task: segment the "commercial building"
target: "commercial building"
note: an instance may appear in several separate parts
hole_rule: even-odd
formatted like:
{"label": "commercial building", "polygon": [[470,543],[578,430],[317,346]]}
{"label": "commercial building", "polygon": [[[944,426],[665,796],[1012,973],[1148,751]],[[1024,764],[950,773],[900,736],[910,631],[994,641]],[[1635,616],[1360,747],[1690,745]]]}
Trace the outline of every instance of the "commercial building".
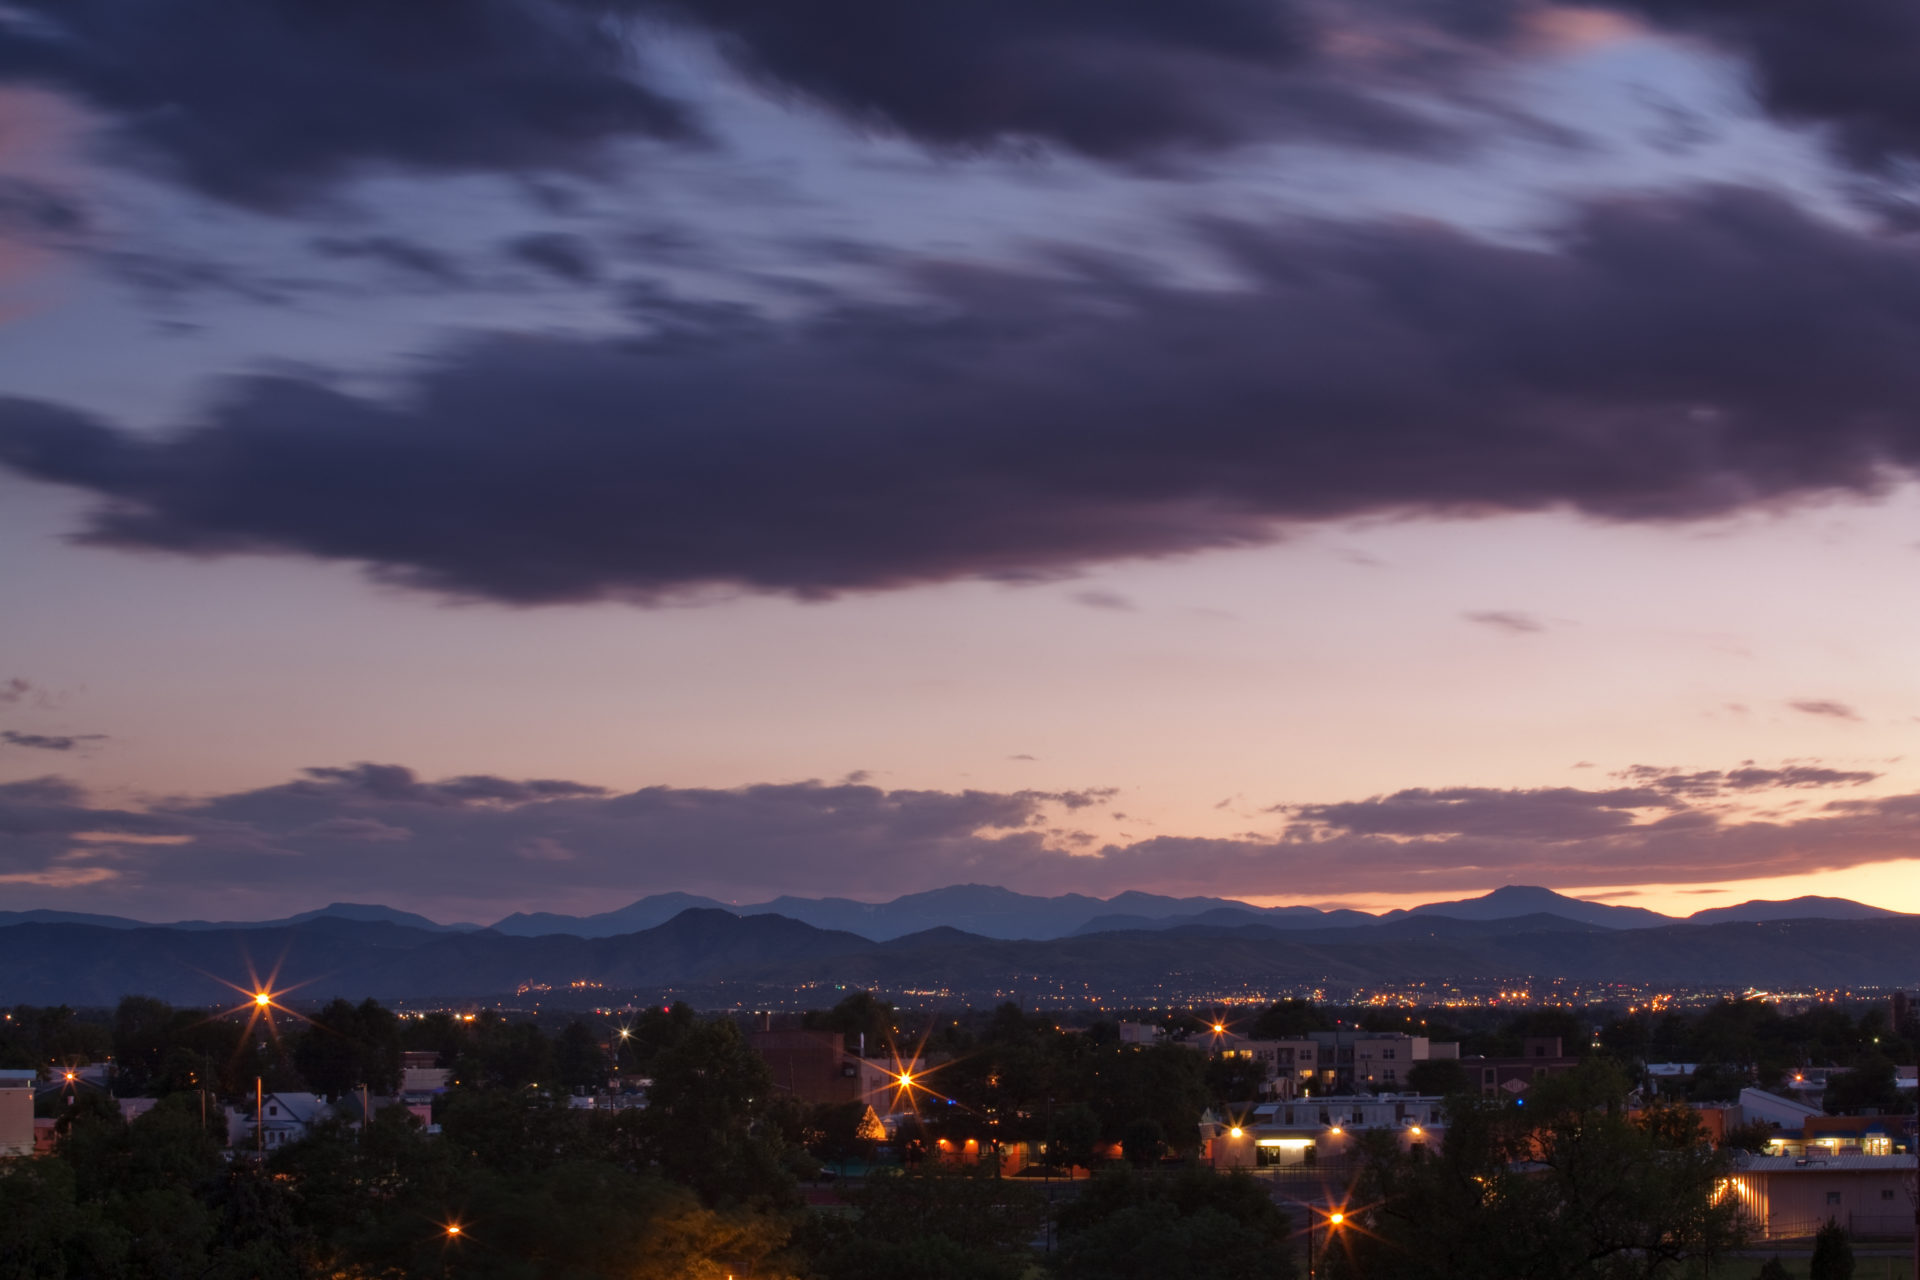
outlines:
{"label": "commercial building", "polygon": [[1433,1096],[1350,1094],[1267,1103],[1243,1117],[1206,1116],[1202,1123],[1203,1158],[1220,1168],[1290,1167],[1339,1162],[1351,1157],[1362,1134],[1380,1131],[1392,1133],[1406,1150],[1421,1147],[1436,1149],[1443,1142],[1446,1124],[1442,1099]]}
{"label": "commercial building", "polygon": [[1917,1170],[1915,1155],[1863,1155],[1816,1157],[1742,1155],[1722,1185],[1720,1193],[1738,1201],[1756,1236],[1778,1239],[1811,1236],[1830,1220],[1845,1228],[1857,1239],[1912,1239],[1916,1209],[1908,1190]]}

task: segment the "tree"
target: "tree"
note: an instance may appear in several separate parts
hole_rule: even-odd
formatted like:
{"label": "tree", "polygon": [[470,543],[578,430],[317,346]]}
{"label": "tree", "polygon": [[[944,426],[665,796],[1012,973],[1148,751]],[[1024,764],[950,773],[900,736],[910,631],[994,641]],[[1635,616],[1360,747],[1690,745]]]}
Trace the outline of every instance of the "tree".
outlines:
{"label": "tree", "polygon": [[1096,1159],[1101,1133],[1099,1118],[1086,1103],[1074,1103],[1060,1109],[1053,1115],[1048,1137],[1049,1164],[1092,1169]]}
{"label": "tree", "polygon": [[1447,1097],[1477,1092],[1477,1088],[1458,1059],[1428,1059],[1416,1062],[1409,1068],[1407,1075],[1407,1087],[1417,1094]]}
{"label": "tree", "polygon": [[671,1036],[657,1039],[642,1067],[653,1081],[637,1124],[645,1155],[671,1180],[694,1190],[708,1205],[781,1202],[793,1196],[793,1185],[782,1164],[780,1135],[767,1114],[774,1087],[768,1067],[730,1019],[675,1022]]}
{"label": "tree", "polygon": [[1706,1062],[1698,1065],[1687,1090],[1688,1100],[1706,1102],[1728,1102],[1738,1100],[1741,1091],[1749,1082],[1749,1075],[1744,1069],[1724,1063]]}
{"label": "tree", "polygon": [[293,1044],[292,1063],[312,1089],[336,1100],[363,1086],[374,1092],[389,1093],[399,1084],[400,1048],[398,1021],[392,1013],[370,999],[357,1006],[338,997],[325,1006]]}
{"label": "tree", "polygon": [[1832,1074],[1821,1099],[1823,1108],[1829,1115],[1858,1114],[1874,1109],[1887,1114],[1904,1114],[1913,1109],[1913,1103],[1895,1085],[1895,1064],[1883,1055],[1873,1054],[1862,1058],[1852,1070]]}
{"label": "tree", "polygon": [[1249,1026],[1247,1034],[1253,1039],[1301,1039],[1315,1031],[1333,1030],[1334,1020],[1324,1011],[1309,1001],[1300,999],[1287,999],[1270,1006],[1257,1015]]}
{"label": "tree", "polygon": [[1216,1102],[1227,1104],[1254,1100],[1263,1092],[1269,1076],[1266,1064],[1249,1056],[1231,1057],[1222,1056],[1208,1059],[1205,1070],[1205,1082],[1211,1096]]}
{"label": "tree", "polygon": [[1143,1177],[1123,1167],[1100,1174],[1060,1217],[1059,1275],[1069,1280],[1284,1280],[1296,1274],[1287,1244],[1291,1224],[1258,1181],[1243,1172],[1224,1174],[1193,1168],[1172,1179]]}
{"label": "tree", "polygon": [[1121,1140],[1122,1151],[1128,1162],[1138,1167],[1144,1167],[1158,1162],[1166,1152],[1165,1132],[1157,1121],[1149,1117],[1141,1117],[1129,1123],[1124,1129]]}
{"label": "tree", "polygon": [[1809,1270],[1809,1280],[1851,1280],[1855,1267],[1855,1261],[1846,1230],[1830,1218],[1816,1235]]}
{"label": "tree", "polygon": [[1634,1120],[1625,1111],[1626,1080],[1607,1063],[1591,1060],[1577,1070],[1536,1081],[1523,1106],[1502,1099],[1458,1098],[1450,1105],[1447,1138],[1438,1155],[1414,1156],[1389,1143],[1366,1148],[1354,1230],[1340,1233],[1340,1248],[1329,1257],[1329,1274],[1365,1276],[1373,1280],[1446,1280],[1460,1276],[1496,1276],[1518,1280],[1570,1277],[1658,1277],[1718,1256],[1740,1239],[1737,1204],[1714,1193],[1728,1166],[1685,1107],[1655,1109]]}
{"label": "tree", "polygon": [[1726,1148],[1764,1155],[1777,1131],[1776,1127],[1764,1121],[1756,1120],[1728,1127],[1723,1136],[1721,1145]]}
{"label": "tree", "polygon": [[559,1086],[569,1091],[605,1089],[609,1077],[607,1056],[597,1036],[580,1019],[572,1019],[557,1039],[554,1050],[554,1076]]}
{"label": "tree", "polygon": [[1756,1276],[1756,1280],[1791,1280],[1790,1273],[1782,1260],[1778,1255],[1774,1255],[1763,1264]]}

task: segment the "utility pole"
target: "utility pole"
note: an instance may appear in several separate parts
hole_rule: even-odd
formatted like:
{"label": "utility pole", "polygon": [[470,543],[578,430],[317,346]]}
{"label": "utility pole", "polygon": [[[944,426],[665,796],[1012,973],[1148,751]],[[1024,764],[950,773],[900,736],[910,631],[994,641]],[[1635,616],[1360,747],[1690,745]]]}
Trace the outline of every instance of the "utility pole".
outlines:
{"label": "utility pole", "polygon": [[264,1107],[263,1078],[256,1075],[256,1149],[258,1154],[264,1156],[264,1129],[263,1125]]}

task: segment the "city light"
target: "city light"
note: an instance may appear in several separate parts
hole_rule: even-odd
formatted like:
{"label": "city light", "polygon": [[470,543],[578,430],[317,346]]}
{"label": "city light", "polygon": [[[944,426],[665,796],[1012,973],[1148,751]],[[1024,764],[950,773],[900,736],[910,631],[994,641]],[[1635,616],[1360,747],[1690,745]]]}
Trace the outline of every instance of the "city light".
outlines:
{"label": "city light", "polygon": [[898,1083],[903,1088],[910,1088],[913,1082],[912,1076],[909,1071],[900,1071],[897,1076]]}
{"label": "city light", "polygon": [[1344,1214],[1339,1211],[1335,1211],[1329,1214],[1328,1220],[1331,1226],[1338,1227],[1344,1222]]}
{"label": "city light", "polygon": [[270,993],[261,990],[254,995],[254,1004],[260,1008],[266,1008],[272,1004],[272,997]]}
{"label": "city light", "polygon": [[1237,1125],[1229,1129],[1229,1137],[1236,1139],[1243,1137],[1243,1129]]}

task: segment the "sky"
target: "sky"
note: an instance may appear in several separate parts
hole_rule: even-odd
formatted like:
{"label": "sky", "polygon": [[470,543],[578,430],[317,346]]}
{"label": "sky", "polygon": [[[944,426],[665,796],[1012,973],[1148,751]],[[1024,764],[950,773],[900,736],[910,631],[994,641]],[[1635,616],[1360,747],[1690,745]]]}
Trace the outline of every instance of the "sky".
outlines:
{"label": "sky", "polygon": [[483,922],[516,910],[595,911],[674,889],[745,903],[785,893],[878,900],[958,882],[1106,896],[1125,890],[1381,909],[1523,883],[1670,912],[1817,892],[1920,912],[1920,612],[1908,587],[1920,550],[1920,9],[1890,0],[1799,7],[1706,1],[928,0],[424,0],[420,1],[6,0],[0,20],[0,903],[155,918],[266,918],[346,899]]}

